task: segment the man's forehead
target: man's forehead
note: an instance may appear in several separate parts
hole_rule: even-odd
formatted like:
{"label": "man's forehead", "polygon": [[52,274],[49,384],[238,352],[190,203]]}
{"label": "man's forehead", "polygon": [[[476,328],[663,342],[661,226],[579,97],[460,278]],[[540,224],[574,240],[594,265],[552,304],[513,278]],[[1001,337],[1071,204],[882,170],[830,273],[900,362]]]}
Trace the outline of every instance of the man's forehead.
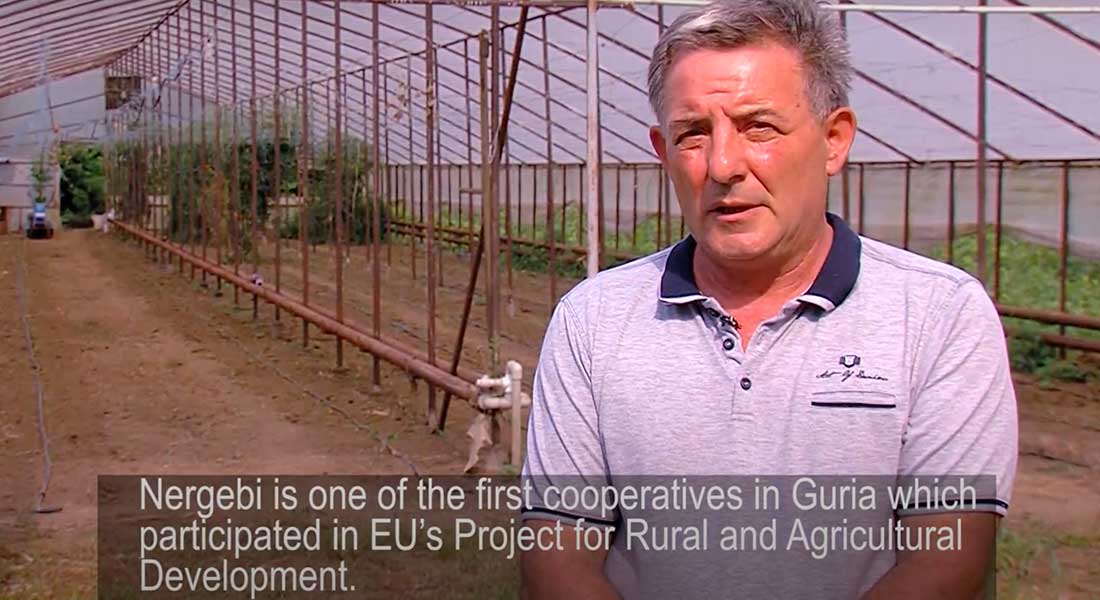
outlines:
{"label": "man's forehead", "polygon": [[723,104],[735,106],[738,113],[750,112],[767,109],[779,112],[786,105],[804,98],[805,88],[800,61],[795,52],[774,42],[769,42],[729,49],[714,49],[708,48],[683,51],[670,65],[665,82],[663,104],[666,122],[699,112],[707,107],[715,97],[721,97]]}

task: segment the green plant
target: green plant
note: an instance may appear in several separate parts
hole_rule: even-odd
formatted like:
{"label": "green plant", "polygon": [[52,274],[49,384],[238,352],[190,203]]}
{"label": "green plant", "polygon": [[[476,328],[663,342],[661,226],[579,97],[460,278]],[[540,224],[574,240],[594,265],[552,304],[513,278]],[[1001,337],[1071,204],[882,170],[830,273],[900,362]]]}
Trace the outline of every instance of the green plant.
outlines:
{"label": "green plant", "polygon": [[1045,367],[1058,358],[1057,350],[1043,341],[1040,336],[1041,332],[1037,326],[1029,324],[1020,327],[1008,341],[1008,348],[1011,367],[1015,370],[1030,373],[1034,373]]}
{"label": "green plant", "polygon": [[[365,244],[370,238],[374,203],[369,184],[373,170],[370,148],[367,144],[352,140],[341,143],[343,148],[340,181],[334,182],[336,172],[335,155],[331,150],[308,170],[307,203],[280,225],[279,234],[284,239],[297,239],[304,220],[306,237],[309,243],[316,245],[334,240],[337,214],[336,207],[336,185],[340,186],[340,210],[343,226],[343,239],[350,244]],[[387,203],[379,202],[380,231],[383,240],[386,236],[390,217]],[[288,191],[298,194],[297,180]],[[323,140],[318,143],[320,148],[325,144]]]}
{"label": "green plant", "polygon": [[[71,143],[62,145],[59,151],[60,185],[60,205],[63,215],[63,223],[69,224],[88,221],[90,214],[104,212],[104,179],[102,150],[92,145]],[[69,215],[68,220],[64,218],[65,213]]]}
{"label": "green plant", "polygon": [[33,165],[31,169],[32,193],[32,200],[37,203],[43,203],[47,201],[45,194],[45,188],[48,177],[48,171],[41,159]]}
{"label": "green plant", "polygon": [[[1059,310],[1059,273],[1061,266],[1061,256],[1058,248],[1030,242],[1002,230],[1000,245],[999,303],[1006,305],[1030,307]],[[1084,381],[1090,376],[1076,361],[1062,357],[1058,350],[1041,341],[1041,333],[1061,333],[1059,327],[1015,318],[1004,318],[1005,325],[1014,332],[1008,343],[1012,369],[1034,374],[1043,380]],[[1066,261],[1065,310],[1071,314],[1100,315],[1100,262],[1070,255]],[[952,244],[952,264],[976,274],[977,234],[957,237]],[[986,233],[987,270],[984,280],[992,293],[994,287],[994,258],[996,239],[995,232],[991,230]],[[1100,332],[1077,328],[1067,328],[1066,334],[1085,338],[1100,339]],[[928,253],[933,259],[946,261],[947,245],[941,245]]]}
{"label": "green plant", "polygon": [[[1057,310],[1059,306],[1059,275],[1061,259],[1059,248],[1032,243],[1003,230],[1000,245],[999,302],[1003,304]],[[1069,255],[1066,262],[1065,311],[1078,314],[1100,315],[1100,262],[1083,257]],[[955,238],[952,245],[952,263],[971,273],[976,273],[977,234],[971,234]],[[986,233],[987,269],[984,280],[992,293],[994,277],[995,232],[991,230]],[[1070,335],[1100,339],[1100,333],[1081,329],[1072,331]],[[946,260],[946,244],[932,250],[928,255],[939,260]],[[1058,332],[1057,326],[1042,326],[1041,331]],[[1015,326],[1020,321],[1006,320],[1006,325]]]}
{"label": "green plant", "polygon": [[1057,380],[1084,383],[1090,378],[1091,373],[1082,368],[1077,362],[1065,359],[1054,359],[1040,366],[1035,372],[1043,381]]}
{"label": "green plant", "polygon": [[[298,239],[303,215],[306,220],[306,239],[311,244],[316,245],[325,243],[333,239],[335,211],[326,195],[311,199],[304,208],[300,208],[281,223],[279,234],[283,239]],[[350,212],[345,208],[344,238],[347,243],[363,245],[370,240],[370,228],[373,217],[373,199],[354,198]],[[380,239],[385,241],[387,237],[387,230],[390,217],[386,203],[379,203]]]}

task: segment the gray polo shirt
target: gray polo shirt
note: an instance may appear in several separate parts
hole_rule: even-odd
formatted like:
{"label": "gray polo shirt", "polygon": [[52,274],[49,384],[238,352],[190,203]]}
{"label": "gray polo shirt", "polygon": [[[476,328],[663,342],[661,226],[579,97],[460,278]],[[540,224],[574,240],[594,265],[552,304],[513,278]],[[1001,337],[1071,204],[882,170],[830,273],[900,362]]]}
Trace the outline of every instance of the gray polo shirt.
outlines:
{"label": "gray polo shirt", "polygon": [[[610,483],[624,475],[996,475],[996,491],[979,499],[978,508],[1003,514],[1008,507],[1017,458],[1016,408],[1001,320],[981,283],[960,269],[854,234],[838,216],[826,215],[835,233],[827,259],[812,286],[759,326],[745,350],[735,322],[696,286],[692,266],[695,243],[690,236],[668,249],[604,272],[579,284],[561,299],[548,326],[535,375],[524,475],[548,478],[578,476]],[[609,577],[620,563],[619,590],[659,588],[627,553],[613,548],[608,560]],[[857,586],[864,590],[893,564],[893,553],[866,567]],[[525,518],[568,518],[586,515],[544,510],[536,504],[525,511]]]}

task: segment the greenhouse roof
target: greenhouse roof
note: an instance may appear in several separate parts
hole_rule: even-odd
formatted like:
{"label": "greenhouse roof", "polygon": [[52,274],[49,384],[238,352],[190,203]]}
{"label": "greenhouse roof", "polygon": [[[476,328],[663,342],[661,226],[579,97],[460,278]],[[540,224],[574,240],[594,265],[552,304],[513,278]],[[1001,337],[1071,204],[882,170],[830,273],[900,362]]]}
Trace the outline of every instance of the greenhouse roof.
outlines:
{"label": "greenhouse roof", "polygon": [[[337,30],[334,2],[301,1],[249,0],[56,0],[3,0],[0,11],[0,97],[84,71],[108,66],[111,74],[143,75],[151,97],[189,93],[196,103],[247,106],[254,89],[260,109],[268,112],[276,84],[286,104],[299,103],[290,88],[309,81],[312,126],[321,128],[332,115]],[[844,12],[856,71],[851,98],[861,124],[853,159],[877,161],[963,159],[975,157],[978,105],[978,19],[975,15],[926,12]],[[427,114],[425,46],[430,34],[437,61],[439,160],[463,164],[479,153],[479,33],[491,27],[491,10],[482,3],[450,2],[431,6],[433,26],[426,28],[426,4],[347,1],[340,2],[340,66],[345,75],[343,102],[347,131],[370,136],[374,98],[374,11],[378,14],[381,108],[392,154],[398,160],[424,161]],[[987,15],[987,106],[988,156],[992,159],[1060,159],[1100,157],[1100,111],[1095,110],[1100,83],[1100,13],[1000,14]],[[586,11],[575,2],[537,5],[528,11],[510,122],[508,156],[513,163],[584,162],[586,142]],[[644,88],[648,58],[662,24],[670,23],[685,7],[636,4],[602,8],[598,14],[601,138],[605,162],[653,162],[646,131],[653,119]],[[502,6],[499,11],[503,41],[498,73],[506,78],[519,32],[520,7]],[[991,7],[1027,6],[1020,0],[990,2]],[[168,108],[168,120],[179,119],[185,110]],[[1089,6],[1085,1],[1064,0],[1058,6]]]}

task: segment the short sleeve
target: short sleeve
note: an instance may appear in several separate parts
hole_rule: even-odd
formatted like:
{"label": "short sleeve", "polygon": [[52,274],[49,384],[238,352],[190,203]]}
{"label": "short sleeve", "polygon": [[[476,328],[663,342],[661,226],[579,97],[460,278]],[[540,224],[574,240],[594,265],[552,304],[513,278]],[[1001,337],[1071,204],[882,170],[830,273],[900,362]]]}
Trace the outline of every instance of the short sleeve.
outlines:
{"label": "short sleeve", "polygon": [[[527,451],[522,477],[534,490],[522,512],[525,519],[563,520],[573,522],[581,518],[592,525],[613,525],[618,516],[613,512],[580,508],[569,497],[573,492],[588,488],[601,489],[610,485],[599,430],[598,408],[592,385],[591,341],[585,328],[569,304],[568,297],[558,304],[547,328],[534,377],[532,405],[527,429]],[[563,494],[568,487],[574,490]]]}
{"label": "short sleeve", "polygon": [[[961,499],[967,501],[963,509],[1006,514],[1011,496],[1017,463],[1018,435],[1017,409],[1003,328],[996,308],[979,282],[971,278],[960,283],[931,318],[932,326],[925,332],[914,375],[909,417],[903,439],[898,476],[902,478],[940,479],[945,482],[958,480],[958,476],[967,476],[973,496],[964,494]],[[899,514],[946,511],[927,505],[913,504],[899,509]]]}

